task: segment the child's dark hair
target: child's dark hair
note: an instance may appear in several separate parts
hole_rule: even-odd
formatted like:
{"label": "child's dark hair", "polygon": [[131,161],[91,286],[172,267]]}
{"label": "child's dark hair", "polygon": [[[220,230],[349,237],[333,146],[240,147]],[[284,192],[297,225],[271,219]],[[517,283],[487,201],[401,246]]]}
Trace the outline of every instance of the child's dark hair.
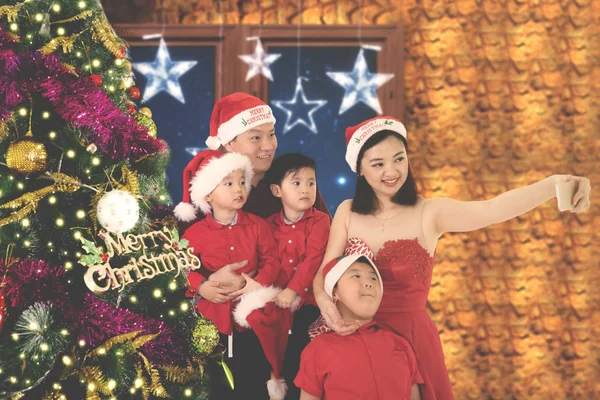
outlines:
{"label": "child's dark hair", "polygon": [[[408,145],[406,139],[402,136],[395,132],[390,130],[384,130],[377,133],[367,140],[360,150],[357,159],[357,171],[359,175],[356,184],[356,189],[351,208],[353,212],[360,214],[369,214],[376,210],[377,206],[377,199],[375,193],[372,188],[361,174],[360,165],[365,152],[389,137],[395,137],[402,141],[408,154]],[[409,165],[408,173],[405,183],[392,198],[392,202],[401,205],[415,205],[417,201],[417,196],[416,185]]]}
{"label": "child's dark hair", "polygon": [[277,157],[273,162],[270,168],[265,175],[265,179],[269,185],[273,184],[280,185],[287,175],[294,174],[303,168],[311,168],[316,172],[316,162],[311,158],[299,153],[289,153]]}

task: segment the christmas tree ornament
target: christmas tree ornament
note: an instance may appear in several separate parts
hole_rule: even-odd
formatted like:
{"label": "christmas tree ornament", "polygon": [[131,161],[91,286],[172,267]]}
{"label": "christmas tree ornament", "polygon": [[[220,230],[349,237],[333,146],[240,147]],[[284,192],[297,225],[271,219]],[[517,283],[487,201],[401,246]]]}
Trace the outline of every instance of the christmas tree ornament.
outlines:
{"label": "christmas tree ornament", "polygon": [[137,199],[129,192],[121,190],[113,190],[103,195],[97,206],[96,213],[98,221],[103,228],[112,233],[122,233],[131,230],[135,225],[139,218],[139,205]]}
{"label": "christmas tree ornament", "polygon": [[369,71],[364,54],[364,49],[361,49],[356,60],[352,71],[348,72],[327,72],[327,75],[338,84],[344,88],[345,92],[340,108],[339,113],[341,115],[349,109],[360,102],[364,103],[379,114],[383,114],[376,90],[395,76],[394,74],[372,73]]}
{"label": "christmas tree ornament", "polygon": [[30,139],[25,139],[12,143],[9,147],[6,154],[6,163],[10,169],[19,173],[26,174],[37,173],[45,170],[47,166],[47,154],[45,146],[42,144]]}
{"label": "christmas tree ornament", "polygon": [[126,46],[121,46],[116,52],[115,57],[118,59],[124,59],[126,55]]}
{"label": "christmas tree ornament", "polygon": [[158,137],[157,136],[157,127],[154,121],[149,117],[141,112],[141,108],[140,110],[136,115],[135,113],[135,117],[139,124],[142,125],[146,127],[148,131],[148,135],[154,138]]}
{"label": "christmas tree ornament", "polygon": [[149,118],[152,118],[152,111],[147,107],[141,107],[139,110],[139,112],[143,114]]}
{"label": "christmas tree ornament", "polygon": [[172,61],[166,44],[163,38],[161,38],[156,57],[153,62],[146,62],[134,63],[133,66],[137,71],[146,77],[147,81],[144,91],[144,99],[147,101],[162,91],[166,92],[185,105],[185,99],[178,79],[196,65],[198,61],[180,61],[178,62]]}
{"label": "christmas tree ornament", "polygon": [[129,103],[128,106],[128,110],[130,114],[136,114],[138,111],[136,107],[133,103]]}
{"label": "christmas tree ornament", "polygon": [[192,345],[196,352],[202,356],[210,356],[219,343],[219,332],[213,323],[208,319],[201,317],[198,321],[192,335]]}
{"label": "christmas tree ornament", "polygon": [[91,154],[95,154],[96,150],[97,152],[97,147],[94,143],[90,144],[86,147],[86,151],[87,151]]}
{"label": "christmas tree ornament", "polygon": [[136,100],[140,99],[141,96],[139,88],[135,87],[132,87],[128,90],[130,97],[132,100]]}
{"label": "christmas tree ornament", "polygon": [[253,40],[257,41],[254,53],[251,55],[239,55],[238,57],[243,61],[248,64],[249,68],[246,77],[246,81],[248,81],[257,75],[260,74],[273,82],[273,77],[270,68],[270,64],[271,64],[281,57],[281,54],[269,54],[265,53],[261,40],[257,37],[248,37],[247,41]]}
{"label": "christmas tree ornament", "polygon": [[94,84],[95,85],[97,86],[101,86],[103,82],[103,81],[102,77],[98,74],[94,74],[90,76],[90,78]]}

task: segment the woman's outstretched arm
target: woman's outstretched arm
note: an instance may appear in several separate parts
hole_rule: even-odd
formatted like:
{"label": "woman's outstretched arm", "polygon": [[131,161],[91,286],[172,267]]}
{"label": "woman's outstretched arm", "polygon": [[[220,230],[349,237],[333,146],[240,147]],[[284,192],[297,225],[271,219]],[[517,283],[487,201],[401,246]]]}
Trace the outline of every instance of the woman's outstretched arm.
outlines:
{"label": "woman's outstretched arm", "polygon": [[344,321],[341,317],[335,305],[324,289],[324,279],[322,271],[325,265],[330,261],[335,258],[343,255],[348,237],[347,224],[351,209],[351,204],[352,200],[346,200],[340,204],[333,219],[328,242],[322,264],[316,274],[313,283],[313,290],[317,304],[328,326],[341,335],[351,334],[358,329],[358,325],[353,321]]}
{"label": "woman's outstretched arm", "polygon": [[578,184],[578,189],[573,198],[574,208],[571,212],[579,212],[588,211],[590,204],[589,196],[591,188],[589,179],[581,177],[562,175],[554,175],[531,185],[506,192],[492,199],[483,201],[469,201],[465,202],[447,198],[433,199],[429,201],[426,222],[432,223],[436,234],[439,236],[447,232],[466,232],[476,230],[494,224],[504,222],[527,212],[555,197],[555,184],[562,180],[575,180]]}

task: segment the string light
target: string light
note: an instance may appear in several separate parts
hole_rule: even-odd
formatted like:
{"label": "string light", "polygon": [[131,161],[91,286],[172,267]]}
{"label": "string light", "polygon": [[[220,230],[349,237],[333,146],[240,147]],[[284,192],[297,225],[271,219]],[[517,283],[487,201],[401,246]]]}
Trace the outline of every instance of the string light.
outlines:
{"label": "string light", "polygon": [[16,23],[12,23],[10,26],[10,29],[13,31],[17,31],[18,29],[18,25]]}
{"label": "string light", "polygon": [[80,240],[82,236],[81,232],[77,231],[74,233],[74,237],[76,240]]}
{"label": "string light", "polygon": [[134,383],[135,384],[135,388],[139,388],[142,387],[143,383],[143,380],[139,378],[137,378]]}
{"label": "string light", "polygon": [[106,353],[106,350],[104,348],[100,348],[99,350],[98,348],[98,354],[103,355],[107,354]]}
{"label": "string light", "polygon": [[53,11],[57,12],[56,13],[60,12],[61,7],[60,6],[60,5],[55,3],[52,7]]}
{"label": "string light", "polygon": [[80,347],[84,347],[86,344],[84,340],[80,340],[78,343]]}
{"label": "string light", "polygon": [[10,381],[12,384],[16,384],[18,381],[16,377],[12,376],[10,377]]}
{"label": "string light", "polygon": [[49,349],[49,348],[48,344],[44,343],[43,342],[40,346],[40,349],[44,352],[48,351]]}
{"label": "string light", "polygon": [[82,57],[82,54],[79,50],[78,52],[77,50],[76,55],[78,58]]}
{"label": "string light", "polygon": [[186,388],[184,392],[184,394],[186,397],[190,397],[192,394],[192,390],[188,388]]}
{"label": "string light", "polygon": [[48,111],[44,111],[42,114],[42,118],[47,119],[50,117],[50,113]]}
{"label": "string light", "polygon": [[68,150],[66,154],[68,158],[74,158],[76,154],[74,150]]}
{"label": "string light", "polygon": [[189,308],[189,304],[187,302],[183,302],[180,307],[182,311],[187,311]]}
{"label": "string light", "polygon": [[64,28],[63,27],[59,27],[57,30],[57,34],[61,36],[65,35],[66,32]]}
{"label": "string light", "polygon": [[170,316],[174,316],[175,315],[175,311],[171,310],[169,310],[169,314]]}
{"label": "string light", "polygon": [[28,247],[32,244],[27,240],[24,241],[24,246],[27,247]]}
{"label": "string light", "polygon": [[56,202],[56,197],[54,196],[50,196],[48,200],[50,204],[55,204]]}
{"label": "string light", "polygon": [[169,288],[170,290],[175,291],[177,289],[177,285],[175,281],[173,281],[169,283]]}
{"label": "string light", "polygon": [[25,359],[25,354],[24,353],[20,353],[19,358],[21,359]]}
{"label": "string light", "polygon": [[96,385],[92,382],[88,384],[88,390],[90,391],[94,391],[96,387]]}
{"label": "string light", "polygon": [[113,92],[115,91],[115,87],[113,85],[109,85],[108,87],[109,91]]}
{"label": "string light", "polygon": [[120,66],[122,65],[123,61],[120,59],[116,59],[115,61],[115,65]]}
{"label": "string light", "polygon": [[24,186],[23,183],[19,182],[17,185],[18,188],[22,190],[23,188],[24,190]]}
{"label": "string light", "polygon": [[56,137],[56,133],[55,131],[51,131],[50,133],[49,131],[49,138],[51,139],[55,139]]}
{"label": "string light", "polygon": [[83,210],[78,210],[76,213],[77,218],[81,219],[85,218],[85,211]]}
{"label": "string light", "polygon": [[160,298],[162,295],[162,291],[159,289],[155,289],[153,292],[153,296],[156,298]]}
{"label": "string light", "polygon": [[70,357],[66,355],[62,357],[62,361],[64,365],[68,366],[71,365],[72,361]]}
{"label": "string light", "polygon": [[129,390],[131,394],[134,394],[136,392],[135,388],[130,388],[130,390]]}
{"label": "string light", "polygon": [[22,108],[20,109],[19,110],[19,115],[22,116],[26,116],[28,112],[27,113],[27,109],[23,108]]}
{"label": "string light", "polygon": [[38,22],[42,22],[43,20],[43,15],[40,13],[39,13],[35,15],[35,20]]}
{"label": "string light", "polygon": [[101,63],[100,62],[98,59],[94,59],[92,62],[92,66],[97,68],[98,67],[99,67]]}
{"label": "string light", "polygon": [[116,381],[111,379],[108,383],[108,386],[109,390],[112,390],[116,388]]}
{"label": "string light", "polygon": [[81,9],[85,9],[86,7],[86,3],[83,1],[79,1],[78,6]]}
{"label": "string light", "polygon": [[52,242],[48,242],[48,247],[52,247],[53,245],[53,243]]}
{"label": "string light", "polygon": [[61,335],[66,336],[70,333],[68,331],[67,329],[63,329],[60,331]]}
{"label": "string light", "polygon": [[65,269],[70,270],[73,266],[72,262],[68,261],[65,264]]}
{"label": "string light", "polygon": [[13,333],[11,336],[14,341],[18,341],[19,339],[19,335],[17,333]]}
{"label": "string light", "polygon": [[59,228],[60,227],[64,226],[64,220],[61,218],[57,218],[56,220],[56,224]]}
{"label": "string light", "polygon": [[135,296],[130,296],[129,299],[132,303],[136,303],[137,301],[137,297]]}
{"label": "string light", "polygon": [[93,157],[92,160],[92,165],[97,166],[101,165],[100,164],[100,159],[97,157]]}

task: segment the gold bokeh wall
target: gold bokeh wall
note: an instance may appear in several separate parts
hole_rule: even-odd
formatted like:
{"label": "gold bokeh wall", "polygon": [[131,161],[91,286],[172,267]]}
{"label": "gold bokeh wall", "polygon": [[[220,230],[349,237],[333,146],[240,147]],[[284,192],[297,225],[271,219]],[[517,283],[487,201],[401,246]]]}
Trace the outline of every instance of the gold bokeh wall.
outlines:
{"label": "gold bokeh wall", "polygon": [[[449,196],[461,199],[485,199],[556,173],[570,173],[588,176],[594,186],[600,179],[600,1],[550,0],[443,0],[401,1],[303,0],[300,16],[304,24],[402,24],[405,28],[405,119],[410,136],[411,160],[421,192],[430,197]],[[457,399],[600,399],[600,267],[599,263],[600,209],[592,192],[592,209],[583,215],[559,214],[554,200],[518,219],[473,233],[449,235],[440,240],[429,304],[431,314],[440,329],[448,366]],[[113,22],[205,24],[225,23],[258,24],[296,24],[298,4],[289,0],[243,1],[175,0],[127,2],[104,0],[106,11]],[[144,6],[133,20],[120,20],[128,9]]]}

